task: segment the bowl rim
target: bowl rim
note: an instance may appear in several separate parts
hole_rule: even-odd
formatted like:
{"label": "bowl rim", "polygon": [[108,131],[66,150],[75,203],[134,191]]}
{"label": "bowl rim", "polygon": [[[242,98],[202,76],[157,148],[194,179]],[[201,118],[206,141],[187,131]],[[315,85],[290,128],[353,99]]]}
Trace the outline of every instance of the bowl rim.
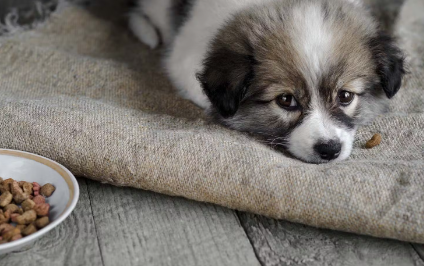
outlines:
{"label": "bowl rim", "polygon": [[[59,224],[63,222],[73,211],[78,201],[80,193],[79,186],[77,181],[74,175],[66,168],[60,164],[52,160],[42,156],[33,153],[22,151],[10,149],[0,149],[0,155],[6,155],[24,158],[27,159],[32,160],[45,165],[50,168],[51,168],[64,178],[71,192],[72,192],[70,185],[73,185],[73,195],[70,192],[70,199],[67,204],[64,211],[60,214],[58,218],[45,227],[30,235],[9,243],[0,244],[0,251],[3,250],[13,249],[13,248],[35,240],[51,230]],[[65,178],[64,173],[70,179],[68,180]]]}

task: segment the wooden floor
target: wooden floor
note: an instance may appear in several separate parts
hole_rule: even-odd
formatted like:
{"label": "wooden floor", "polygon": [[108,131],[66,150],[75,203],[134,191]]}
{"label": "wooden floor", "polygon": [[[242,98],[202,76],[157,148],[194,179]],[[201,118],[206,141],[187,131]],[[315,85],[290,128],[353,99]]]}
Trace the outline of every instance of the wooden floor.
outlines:
{"label": "wooden floor", "polygon": [[81,193],[79,202],[73,214],[59,226],[26,250],[0,256],[0,266],[65,265],[103,265],[107,266],[124,265],[180,265],[184,266],[197,265],[322,265],[409,265],[424,266],[424,246],[390,240],[385,240],[319,229],[235,211],[216,206],[129,188],[120,188],[102,184],[84,179],[79,179]]}

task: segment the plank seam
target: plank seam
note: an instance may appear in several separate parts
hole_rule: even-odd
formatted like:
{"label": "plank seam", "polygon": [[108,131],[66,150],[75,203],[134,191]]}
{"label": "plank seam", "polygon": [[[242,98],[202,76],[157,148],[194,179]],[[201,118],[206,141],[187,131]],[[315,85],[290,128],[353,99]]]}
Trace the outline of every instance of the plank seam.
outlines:
{"label": "plank seam", "polygon": [[414,244],[410,243],[410,244],[414,250],[418,255],[418,256],[424,263],[424,253],[422,249],[421,251],[420,247],[419,249],[416,244]]}
{"label": "plank seam", "polygon": [[96,234],[97,241],[100,253],[102,265],[105,266],[103,254],[101,245],[100,244],[99,233],[98,235],[97,225],[93,209],[92,205],[92,201],[90,188],[90,184],[86,181],[87,186],[88,196],[90,204],[90,207],[93,219],[95,232]]}
{"label": "plank seam", "polygon": [[235,215],[237,219],[239,224],[240,224],[244,231],[246,236],[247,237],[255,255],[258,261],[261,266],[266,266],[265,262],[262,262],[256,249],[255,248],[253,240],[248,233],[247,229],[244,224],[241,220],[239,215],[239,211],[235,211]]}

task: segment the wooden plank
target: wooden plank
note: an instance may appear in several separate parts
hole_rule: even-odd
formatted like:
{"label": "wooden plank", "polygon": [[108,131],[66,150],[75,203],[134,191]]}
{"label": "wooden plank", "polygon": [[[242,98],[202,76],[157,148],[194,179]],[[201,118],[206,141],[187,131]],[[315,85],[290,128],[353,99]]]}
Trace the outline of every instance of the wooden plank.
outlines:
{"label": "wooden plank", "polygon": [[240,212],[238,214],[242,224],[246,231],[255,249],[257,256],[264,265],[359,265],[377,265],[387,266],[394,265],[398,266],[405,265],[424,265],[424,264],[410,244],[392,240],[387,240],[333,231],[314,228],[284,221],[279,221],[255,215]]}
{"label": "wooden plank", "polygon": [[171,197],[150,192],[128,188],[120,188],[89,181],[88,187],[104,262],[106,266],[125,265],[181,265],[185,266],[196,265],[259,265],[251,245],[234,212],[230,210],[209,204],[199,203],[176,197]]}
{"label": "wooden plank", "polygon": [[80,190],[80,196],[78,204],[71,215],[63,222],[39,240],[32,246],[25,250],[19,252],[6,254],[0,257],[0,265],[9,266],[28,266],[39,265],[48,266],[79,265],[94,265],[92,266],[102,265],[101,256],[91,209],[86,182],[84,179],[78,179]]}

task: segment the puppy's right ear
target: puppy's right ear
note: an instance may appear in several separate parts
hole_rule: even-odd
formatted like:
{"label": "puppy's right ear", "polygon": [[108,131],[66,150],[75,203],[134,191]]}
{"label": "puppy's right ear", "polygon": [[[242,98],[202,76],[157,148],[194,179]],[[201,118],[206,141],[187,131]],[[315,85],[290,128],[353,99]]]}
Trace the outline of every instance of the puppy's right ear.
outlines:
{"label": "puppy's right ear", "polygon": [[239,52],[231,48],[237,46],[232,43],[232,47],[225,45],[215,45],[204,61],[203,64],[203,71],[197,74],[197,77],[201,84],[206,95],[207,95],[213,106],[219,113],[222,117],[227,118],[232,116],[236,113],[249,85],[250,82],[253,78],[253,66],[255,61],[253,57],[247,53],[245,49],[241,49]]}

